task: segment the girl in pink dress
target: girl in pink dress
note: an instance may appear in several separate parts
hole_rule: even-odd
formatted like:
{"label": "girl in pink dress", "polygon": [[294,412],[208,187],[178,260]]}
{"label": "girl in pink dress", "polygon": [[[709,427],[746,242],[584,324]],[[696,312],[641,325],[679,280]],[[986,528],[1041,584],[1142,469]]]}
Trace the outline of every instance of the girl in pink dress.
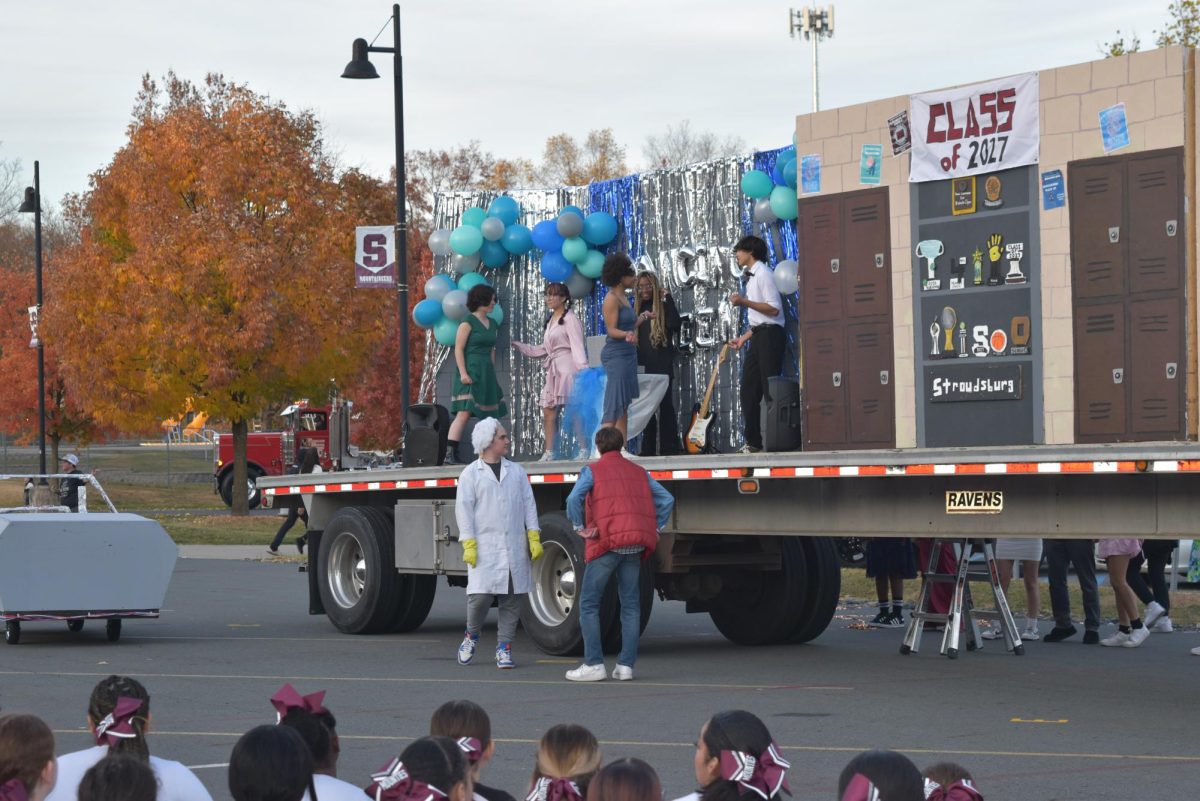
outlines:
{"label": "girl in pink dress", "polygon": [[546,360],[546,380],[540,398],[540,405],[543,410],[545,443],[544,452],[540,461],[552,461],[559,413],[568,400],[576,373],[588,366],[582,324],[570,310],[571,302],[568,288],[563,283],[548,283],[545,294],[546,303],[550,311],[546,324],[543,345],[531,345],[514,341],[512,346],[526,356]]}
{"label": "girl in pink dress", "polygon": [[1117,633],[1100,641],[1101,646],[1118,647],[1138,647],[1148,638],[1150,631],[1140,618],[1137,598],[1127,581],[1127,571],[1131,559],[1141,552],[1142,540],[1130,538],[1099,539],[1096,554],[1106,561],[1109,577],[1115,596],[1119,624]]}

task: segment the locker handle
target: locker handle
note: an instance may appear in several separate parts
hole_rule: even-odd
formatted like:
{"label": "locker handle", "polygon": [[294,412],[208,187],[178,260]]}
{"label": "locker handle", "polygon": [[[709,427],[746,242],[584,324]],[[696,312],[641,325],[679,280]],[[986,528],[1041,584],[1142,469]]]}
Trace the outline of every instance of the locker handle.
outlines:
{"label": "locker handle", "polygon": [[1117,244],[1120,240],[1120,226],[1113,226],[1108,228],[1108,240],[1110,244]]}
{"label": "locker handle", "polygon": [[880,380],[880,384],[885,386],[888,385],[890,378],[889,371],[885,370],[881,370],[879,376]]}
{"label": "locker handle", "polygon": [[1123,368],[1113,368],[1112,373],[1113,382],[1116,386],[1122,384],[1123,382],[1124,373]]}
{"label": "locker handle", "polygon": [[1177,362],[1170,362],[1165,365],[1166,379],[1171,380],[1176,378],[1178,371]]}
{"label": "locker handle", "polygon": [[840,259],[836,258],[831,258],[830,263],[831,273],[838,273],[840,269]]}
{"label": "locker handle", "polygon": [[842,373],[839,371],[833,373],[832,376],[833,386],[836,388],[841,386],[842,382]]}

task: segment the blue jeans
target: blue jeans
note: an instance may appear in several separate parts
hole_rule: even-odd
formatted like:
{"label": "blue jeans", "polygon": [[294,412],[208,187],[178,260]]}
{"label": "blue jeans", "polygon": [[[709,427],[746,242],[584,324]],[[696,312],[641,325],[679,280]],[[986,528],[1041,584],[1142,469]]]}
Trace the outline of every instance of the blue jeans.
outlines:
{"label": "blue jeans", "polygon": [[605,589],[614,570],[617,576],[622,638],[618,664],[632,668],[636,660],[640,633],[640,577],[642,553],[623,554],[610,551],[587,563],[584,571],[580,604],[580,620],[584,641],[585,665],[603,665],[603,654],[599,612]]}

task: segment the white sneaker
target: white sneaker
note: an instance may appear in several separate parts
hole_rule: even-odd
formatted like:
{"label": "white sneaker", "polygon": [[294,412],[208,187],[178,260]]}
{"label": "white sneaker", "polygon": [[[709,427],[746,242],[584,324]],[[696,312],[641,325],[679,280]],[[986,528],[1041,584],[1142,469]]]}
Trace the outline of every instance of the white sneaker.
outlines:
{"label": "white sneaker", "polygon": [[1194,655],[1200,656],[1200,646],[1191,649],[1190,653]]}
{"label": "white sneaker", "polygon": [[554,460],[554,455],[552,451],[544,451],[542,455],[538,460],[540,462],[549,462]]}
{"label": "white sneaker", "polygon": [[604,665],[602,663],[597,665],[582,665],[565,673],[566,680],[578,682],[589,682],[602,681],[607,678],[607,673]]}
{"label": "white sneaker", "polygon": [[1150,635],[1150,630],[1144,626],[1141,628],[1132,630],[1123,646],[1129,648],[1134,648],[1140,646]]}
{"label": "white sneaker", "polygon": [[1166,609],[1154,600],[1146,606],[1143,616],[1144,623],[1147,628],[1151,627],[1161,618],[1166,615]]}
{"label": "white sneaker", "polygon": [[1129,640],[1131,635],[1118,630],[1115,634],[1109,637],[1101,639],[1099,644],[1108,647],[1122,647]]}
{"label": "white sneaker", "polygon": [[1002,639],[1003,635],[1001,631],[998,627],[985,627],[981,632],[981,638],[988,641]]}
{"label": "white sneaker", "polygon": [[1173,624],[1169,616],[1162,616],[1153,626],[1149,627],[1152,632],[1157,633],[1169,633],[1173,632]]}
{"label": "white sneaker", "polygon": [[617,664],[612,671],[611,678],[615,680],[624,681],[628,681],[634,679],[634,672],[632,667],[628,667],[623,665]]}
{"label": "white sneaker", "polygon": [[1036,641],[1040,639],[1040,634],[1037,623],[1036,621],[1030,621],[1022,632],[1020,637],[1024,641]]}

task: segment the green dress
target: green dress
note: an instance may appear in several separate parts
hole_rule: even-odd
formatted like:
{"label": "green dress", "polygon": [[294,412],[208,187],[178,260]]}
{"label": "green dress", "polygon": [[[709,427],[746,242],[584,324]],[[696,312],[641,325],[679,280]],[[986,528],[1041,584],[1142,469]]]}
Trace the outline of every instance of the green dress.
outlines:
{"label": "green dress", "polygon": [[456,365],[453,383],[451,414],[467,411],[474,417],[484,418],[489,417],[501,418],[507,416],[508,412],[501,388],[496,377],[492,356],[498,337],[498,324],[490,320],[487,327],[473,314],[469,314],[464,320],[471,328],[464,351],[464,359],[467,372],[473,383],[469,385],[463,384]]}

